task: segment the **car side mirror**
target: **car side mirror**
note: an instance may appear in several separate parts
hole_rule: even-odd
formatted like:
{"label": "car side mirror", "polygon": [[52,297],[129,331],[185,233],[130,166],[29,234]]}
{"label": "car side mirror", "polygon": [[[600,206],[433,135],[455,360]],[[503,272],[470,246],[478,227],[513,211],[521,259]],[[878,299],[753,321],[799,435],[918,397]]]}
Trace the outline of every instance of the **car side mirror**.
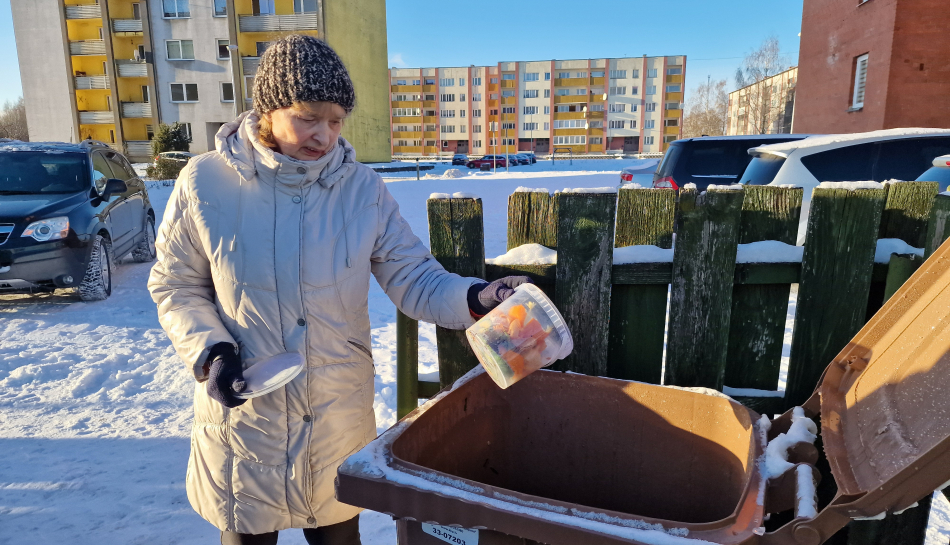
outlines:
{"label": "car side mirror", "polygon": [[105,200],[109,199],[112,195],[124,193],[128,191],[128,187],[125,181],[113,178],[107,180],[106,184],[101,196]]}

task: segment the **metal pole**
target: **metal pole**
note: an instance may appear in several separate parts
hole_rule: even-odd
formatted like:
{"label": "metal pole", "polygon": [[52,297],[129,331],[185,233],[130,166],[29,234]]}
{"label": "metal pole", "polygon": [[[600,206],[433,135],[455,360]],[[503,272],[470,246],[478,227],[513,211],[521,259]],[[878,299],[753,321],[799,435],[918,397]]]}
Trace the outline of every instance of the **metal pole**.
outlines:
{"label": "metal pole", "polygon": [[239,107],[238,100],[244,100],[243,96],[243,92],[237,83],[235,76],[234,58],[238,53],[238,46],[235,44],[228,44],[229,58],[229,69],[231,74],[232,92],[232,98],[234,99],[233,112],[234,117],[237,118],[242,110]]}
{"label": "metal pole", "polygon": [[420,175],[419,158],[416,158],[416,164],[417,162],[416,168],[417,180],[420,180]]}

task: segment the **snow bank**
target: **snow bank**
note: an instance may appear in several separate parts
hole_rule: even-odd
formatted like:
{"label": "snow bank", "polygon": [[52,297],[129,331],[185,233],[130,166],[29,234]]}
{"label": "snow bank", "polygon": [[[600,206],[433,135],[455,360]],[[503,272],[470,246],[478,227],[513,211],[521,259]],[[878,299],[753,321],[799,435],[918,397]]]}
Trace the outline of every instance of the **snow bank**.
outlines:
{"label": "snow bank", "polygon": [[442,174],[442,178],[450,179],[459,178],[463,177],[465,175],[458,169],[448,169]]}
{"label": "snow bank", "polygon": [[635,245],[626,247],[614,248],[613,253],[613,264],[648,263],[671,263],[673,260],[673,249],[664,249],[654,245]]}
{"label": "snow bank", "polygon": [[431,193],[427,199],[440,199],[463,198],[468,198],[477,199],[481,197],[473,193],[457,192],[452,194],[446,193]]}
{"label": "snow bank", "polygon": [[796,246],[773,240],[768,240],[738,245],[736,263],[801,263],[804,249],[804,246]]}
{"label": "snow bank", "polygon": [[550,190],[546,188],[531,188],[520,186],[513,191],[517,193],[519,192],[538,193],[544,193],[551,194]]}
{"label": "snow bank", "polygon": [[626,183],[621,185],[620,189],[641,189],[645,188],[645,187],[638,183]]}
{"label": "snow bank", "polygon": [[924,252],[924,248],[917,248],[910,245],[900,239],[892,238],[878,239],[874,261],[876,263],[889,263],[891,254],[914,254],[923,257]]}
{"label": "snow bank", "polygon": [[565,188],[559,192],[569,194],[602,194],[617,193],[617,187],[590,187],[586,188]]}
{"label": "snow bank", "polygon": [[516,247],[504,254],[492,259],[486,259],[486,264],[503,265],[548,265],[557,263],[557,252],[540,244],[530,243]]}
{"label": "snow bank", "polygon": [[854,181],[850,182],[823,182],[819,183],[818,188],[827,189],[844,189],[849,191],[853,191],[861,189],[883,189],[883,184],[872,181]]}
{"label": "snow bank", "polygon": [[744,189],[743,185],[739,184],[721,185],[711,184],[707,187],[707,191],[740,191]]}

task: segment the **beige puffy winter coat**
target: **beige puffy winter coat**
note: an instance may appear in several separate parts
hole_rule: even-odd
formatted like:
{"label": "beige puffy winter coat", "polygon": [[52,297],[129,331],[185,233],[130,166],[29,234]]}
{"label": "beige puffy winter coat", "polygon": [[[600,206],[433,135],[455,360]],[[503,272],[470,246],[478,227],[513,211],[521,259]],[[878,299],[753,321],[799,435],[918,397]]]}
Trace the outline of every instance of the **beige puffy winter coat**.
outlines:
{"label": "beige puffy winter coat", "polygon": [[164,328],[181,358],[200,378],[209,347],[221,341],[238,344],[245,367],[279,353],[296,352],[305,356],[308,366],[289,385],[229,410],[207,396],[205,383],[197,382],[194,397],[195,414],[186,484],[188,498],[196,511],[219,529],[255,534],[284,529],[324,526],[353,518],[360,510],[334,499],[334,479],[340,463],[375,437],[374,378],[367,299],[371,272],[396,306],[410,317],[457,329],[472,325],[465,294],[476,280],[447,273],[411,231],[379,175],[354,161],[354,150],[341,138],[334,152],[315,162],[301,162],[273,152],[257,141],[257,117],[252,112],[221,128],[217,136],[217,150],[192,159],[179,176],[157,236],[158,262],[152,270],[148,285]]}

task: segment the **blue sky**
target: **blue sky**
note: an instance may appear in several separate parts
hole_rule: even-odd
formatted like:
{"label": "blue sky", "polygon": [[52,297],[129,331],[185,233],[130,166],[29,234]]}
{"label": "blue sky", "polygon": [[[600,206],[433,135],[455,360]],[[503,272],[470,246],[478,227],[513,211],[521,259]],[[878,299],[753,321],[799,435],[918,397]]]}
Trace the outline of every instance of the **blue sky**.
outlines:
{"label": "blue sky", "polygon": [[[713,79],[727,79],[731,91],[733,74],[744,56],[771,35],[778,37],[789,62],[797,65],[798,45],[803,0],[670,0],[647,2],[639,0],[602,0],[598,2],[581,2],[560,0],[483,0],[478,3],[424,0],[387,0],[389,65],[414,67],[484,65],[506,60],[576,59],[649,55],[687,55],[687,92],[711,75]],[[17,60],[15,46],[9,0],[0,0],[0,52],[0,103],[17,98],[22,94]]]}

